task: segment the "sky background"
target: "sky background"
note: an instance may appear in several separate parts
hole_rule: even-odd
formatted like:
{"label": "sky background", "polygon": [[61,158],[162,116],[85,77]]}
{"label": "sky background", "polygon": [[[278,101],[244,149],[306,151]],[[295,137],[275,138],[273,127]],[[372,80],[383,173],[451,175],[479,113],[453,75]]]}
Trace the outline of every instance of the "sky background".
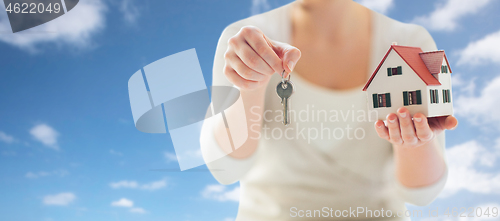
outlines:
{"label": "sky background", "polygon": [[[79,4],[67,14],[47,23],[22,33],[12,34],[5,9],[0,5],[0,220],[35,220],[48,221],[71,220],[198,220],[231,221],[237,215],[239,184],[222,186],[206,171],[179,172],[169,134],[146,134],[135,129],[130,108],[127,85],[129,77],[143,66],[169,55],[192,48],[196,49],[207,85],[211,85],[211,69],[217,41],[224,27],[233,22],[287,4],[290,0],[186,0],[150,1],[128,0],[81,0]],[[500,71],[500,1],[486,0],[440,0],[436,1],[364,0],[359,2],[396,20],[423,25],[430,31],[439,48],[446,51],[453,73],[453,98],[455,113],[460,123],[456,130],[447,132],[447,155],[449,166],[449,181],[441,194],[430,206],[408,208],[425,210],[439,208],[441,213],[448,207],[500,207]]]}

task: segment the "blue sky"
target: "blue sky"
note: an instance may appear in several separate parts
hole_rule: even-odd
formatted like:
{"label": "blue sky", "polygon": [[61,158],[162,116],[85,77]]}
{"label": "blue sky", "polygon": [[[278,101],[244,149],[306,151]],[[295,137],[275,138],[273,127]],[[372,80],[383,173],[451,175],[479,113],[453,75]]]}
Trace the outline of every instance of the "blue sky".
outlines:
{"label": "blue sky", "polygon": [[[0,163],[0,220],[203,220],[230,221],[237,215],[238,185],[222,186],[206,171],[176,172],[180,167],[172,156],[173,148],[168,135],[141,133],[135,129],[128,99],[127,82],[131,75],[145,65],[169,55],[192,48],[196,48],[207,85],[211,85],[211,68],[217,40],[224,27],[237,20],[287,4],[286,0],[253,0],[242,1],[220,0],[147,1],[129,0],[82,0],[71,12],[53,21],[32,29],[28,34],[8,34],[9,28],[3,8],[0,14]],[[445,49],[453,72],[453,89],[455,112],[460,122],[458,129],[447,133],[447,153],[450,169],[448,184],[436,201],[427,207],[409,207],[415,209],[458,207],[500,206],[500,117],[497,113],[500,107],[500,29],[500,2],[491,0],[461,1],[457,0],[421,1],[381,0],[359,1],[397,20],[421,24],[429,30],[440,49]]]}

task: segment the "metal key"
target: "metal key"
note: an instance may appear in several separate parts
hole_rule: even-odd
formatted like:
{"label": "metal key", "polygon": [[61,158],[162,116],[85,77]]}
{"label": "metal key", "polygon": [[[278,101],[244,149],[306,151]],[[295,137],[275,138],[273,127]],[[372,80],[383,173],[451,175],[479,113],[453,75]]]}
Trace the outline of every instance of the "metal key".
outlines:
{"label": "metal key", "polygon": [[294,91],[294,87],[291,81],[289,79],[287,80],[282,80],[282,81],[278,83],[276,90],[277,91],[277,95],[281,98],[281,102],[284,108],[283,113],[283,123],[286,127],[290,122],[290,117],[288,111],[289,107],[288,100],[290,98]]}

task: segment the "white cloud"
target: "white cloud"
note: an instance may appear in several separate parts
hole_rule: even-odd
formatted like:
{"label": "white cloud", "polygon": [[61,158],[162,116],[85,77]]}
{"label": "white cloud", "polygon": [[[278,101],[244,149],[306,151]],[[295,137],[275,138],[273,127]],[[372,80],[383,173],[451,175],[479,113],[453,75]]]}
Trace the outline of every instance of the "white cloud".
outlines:
{"label": "white cloud", "polygon": [[476,89],[476,82],[475,84],[476,77],[472,77],[471,79],[464,79],[462,74],[454,72],[451,76],[452,80],[452,84],[454,91],[453,93],[457,94],[456,92],[464,93],[468,96],[472,96],[474,93]]}
{"label": "white cloud", "polygon": [[115,189],[124,188],[137,188],[139,186],[137,182],[135,181],[130,181],[124,180],[119,182],[111,183],[109,184],[111,188]]}
{"label": "white cloud", "polygon": [[30,133],[34,138],[35,139],[43,144],[48,147],[55,150],[59,150],[57,139],[59,135],[60,134],[51,127],[45,124],[39,124],[35,126],[30,130]]}
{"label": "white cloud", "polygon": [[491,62],[496,64],[500,63],[500,31],[492,33],[479,40],[469,43],[467,47],[459,51],[459,59],[457,64],[462,65],[466,64],[475,65],[483,64]]}
{"label": "white cloud", "polygon": [[42,177],[51,176],[58,176],[62,177],[68,175],[69,173],[65,170],[53,170],[55,171],[51,171],[47,172],[45,171],[35,172],[30,172],[26,173],[25,177],[27,178],[34,179]]}
{"label": "white cloud", "polygon": [[48,205],[66,206],[67,205],[74,201],[76,198],[76,197],[73,193],[69,192],[66,192],[57,194],[53,195],[48,195],[43,198],[43,204]]}
{"label": "white cloud", "polygon": [[492,125],[497,126],[500,121],[500,115],[497,114],[500,107],[500,96],[495,96],[500,93],[500,75],[490,81],[485,87],[483,87],[478,96],[473,95],[473,94],[458,96],[454,99],[454,110],[456,115],[464,117],[472,123],[479,126]]}
{"label": "white cloud", "polygon": [[129,211],[132,213],[135,213],[144,214],[148,212],[144,209],[139,207],[133,207],[135,208],[131,208]]}
{"label": "white cloud", "polygon": [[358,3],[364,6],[380,13],[385,14],[394,6],[394,0],[358,0]]}
{"label": "white cloud", "polygon": [[167,184],[166,179],[164,179],[162,180],[156,181],[146,184],[141,185],[140,188],[146,190],[155,190],[160,189],[166,187]]}
{"label": "white cloud", "polygon": [[2,131],[0,131],[0,141],[2,141],[9,144],[13,143],[15,140],[13,136],[7,134]]}
{"label": "white cloud", "polygon": [[121,207],[130,208],[129,211],[129,212],[133,213],[144,214],[148,212],[144,209],[139,207],[134,207],[134,202],[131,200],[126,198],[122,198],[120,199],[112,202],[111,205],[112,206],[117,207]]}
{"label": "white cloud", "polygon": [[118,200],[111,203],[111,206],[120,207],[133,207],[134,203],[134,202],[130,200],[125,198],[122,198]]}
{"label": "white cloud", "polygon": [[239,201],[240,191],[240,187],[235,187],[234,189],[230,190],[226,190],[227,187],[223,185],[216,184],[214,185],[210,185],[206,186],[204,190],[200,194],[205,198],[223,202],[226,201],[233,201],[237,202]]}
{"label": "white cloud", "polygon": [[440,195],[441,198],[449,197],[461,190],[465,190],[473,193],[486,194],[500,194],[500,173],[486,172],[480,171],[476,169],[479,166],[492,168],[494,164],[500,157],[500,152],[498,148],[498,143],[496,149],[490,150],[487,149],[474,140],[449,148],[446,152],[449,170],[447,183],[444,189]]}
{"label": "white cloud", "polygon": [[267,11],[271,8],[268,1],[266,0],[252,0],[251,13],[253,15],[259,14]]}
{"label": "white cloud", "polygon": [[168,152],[164,152],[164,156],[167,161],[167,162],[171,162],[176,161],[178,160],[176,154],[174,153]]}
{"label": "white cloud", "polygon": [[480,9],[484,8],[488,3],[493,2],[490,0],[446,0],[445,3],[436,4],[435,10],[428,15],[416,17],[413,21],[415,23],[420,24],[431,30],[442,31],[451,31],[455,30],[458,26],[459,21],[462,17],[476,13],[480,11]]}
{"label": "white cloud", "polygon": [[120,5],[119,8],[120,11],[123,15],[124,20],[129,24],[133,25],[136,24],[138,17],[139,19],[140,13],[138,7],[134,4],[134,0],[123,0]]}
{"label": "white cloud", "polygon": [[236,219],[229,217],[227,218],[225,218],[224,221],[233,221]]}
{"label": "white cloud", "polygon": [[123,156],[123,153],[122,153],[118,151],[116,151],[112,149],[110,149],[109,152],[110,154],[118,156]]}
{"label": "white cloud", "polygon": [[[69,12],[51,21],[24,31],[16,33],[12,33],[9,21],[8,22],[7,13],[0,13],[0,37],[0,41],[7,43],[30,52],[34,52],[38,51],[38,45],[45,43],[53,43],[59,46],[70,45],[79,48],[84,48],[92,45],[91,37],[96,33],[105,27],[105,13],[107,10],[106,6],[102,0],[88,0],[80,2]],[[0,10],[5,10],[4,4],[0,4]]]}
{"label": "white cloud", "polygon": [[140,189],[154,191],[152,190],[157,190],[163,188],[167,186],[167,182],[165,178],[164,179],[144,184],[140,184],[136,181],[129,181],[125,180],[112,183],[109,184],[111,188],[116,189],[124,188],[135,189]]}

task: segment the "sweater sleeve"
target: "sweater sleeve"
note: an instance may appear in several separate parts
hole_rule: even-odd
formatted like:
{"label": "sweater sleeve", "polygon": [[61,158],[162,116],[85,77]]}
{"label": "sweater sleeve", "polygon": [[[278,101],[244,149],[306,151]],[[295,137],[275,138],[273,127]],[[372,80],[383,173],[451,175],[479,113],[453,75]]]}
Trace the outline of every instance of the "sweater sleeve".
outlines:
{"label": "sweater sleeve", "polygon": [[[445,158],[445,162],[446,168],[444,173],[439,180],[432,184],[428,186],[417,188],[410,188],[405,186],[394,176],[394,185],[397,196],[405,202],[418,206],[424,206],[429,204],[435,200],[444,187],[446,183],[448,175],[448,166]],[[445,143],[445,137],[444,132],[436,138],[439,144],[439,152],[444,159]]]}
{"label": "sweater sleeve", "polygon": [[[254,164],[258,151],[254,152],[250,157],[243,159],[237,159],[230,156],[222,149],[215,137],[214,130],[216,123],[223,120],[221,114],[218,114],[205,120],[202,127],[200,139],[201,152],[207,166],[216,180],[222,184],[231,184],[238,181],[247,174],[247,173]],[[224,54],[227,48],[227,43],[230,37],[234,36],[239,31],[241,24],[236,23],[227,27],[223,32],[219,40],[214,60],[212,86],[233,86],[223,74],[223,69],[225,65]],[[223,96],[220,94],[216,94],[212,93],[212,100],[217,99],[213,96]],[[231,139],[230,137],[226,137],[226,139]]]}
{"label": "sweater sleeve", "polygon": [[[446,183],[448,175],[448,164],[445,157],[445,131],[436,137],[438,145],[438,150],[443,159],[445,163],[445,172],[439,180],[432,184],[428,186],[417,188],[409,188],[400,183],[400,181],[396,178],[394,179],[395,189],[397,196],[404,201],[408,203],[413,204],[417,206],[424,206],[430,204],[439,194],[443,189]],[[412,31],[406,32],[404,38],[408,39],[412,44],[410,45],[419,46],[424,51],[433,51],[438,49],[435,42],[429,33],[425,28],[416,25],[406,24]]]}

